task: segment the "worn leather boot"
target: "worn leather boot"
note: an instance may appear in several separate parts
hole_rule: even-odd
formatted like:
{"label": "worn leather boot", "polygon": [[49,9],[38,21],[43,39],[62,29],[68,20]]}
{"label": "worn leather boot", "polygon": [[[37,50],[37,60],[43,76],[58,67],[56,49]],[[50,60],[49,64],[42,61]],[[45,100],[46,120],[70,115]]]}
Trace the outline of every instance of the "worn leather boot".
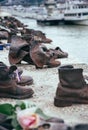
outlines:
{"label": "worn leather boot", "polygon": [[83,73],[83,69],[81,68],[75,68],[71,66],[61,66],[63,67],[59,67],[58,72],[59,70],[59,78],[60,82],[59,83],[56,91],[56,95],[54,99],[54,105],[58,107],[61,107],[70,106],[75,103],[82,104],[88,104],[88,84],[86,83],[82,73]]}
{"label": "worn leather boot", "polygon": [[16,66],[12,66],[8,69],[4,66],[0,66],[0,97],[4,98],[8,98],[23,99],[28,98],[32,97],[32,96],[34,92],[31,88],[25,88],[17,84],[16,79],[14,79],[13,74],[13,72],[17,69]]}
{"label": "worn leather boot", "polygon": [[[12,73],[13,71],[12,75],[12,78],[13,76],[15,80],[16,79],[17,84],[22,86],[29,85],[33,84],[33,78],[30,76],[24,76],[22,75],[23,71],[22,69],[18,68],[16,68],[18,67],[14,65],[10,66],[5,65],[3,62],[0,62],[0,66],[4,67],[5,69],[9,70],[10,67],[10,72],[12,67]],[[13,69],[14,69],[15,70],[13,70]],[[4,70],[3,69],[3,71],[4,71]],[[6,76],[6,73],[5,74]]]}
{"label": "worn leather boot", "polygon": [[45,66],[49,68],[53,67],[57,67],[61,64],[60,61],[56,61],[56,58],[54,57],[52,52],[50,51],[49,50],[44,44],[37,41],[32,41],[32,43],[30,47],[30,56],[34,63],[37,69],[39,68],[40,69],[44,68]]}
{"label": "worn leather boot", "polygon": [[45,66],[43,65],[47,65],[47,62],[50,61],[50,53],[48,53],[48,51],[47,47],[43,44],[37,41],[32,41],[30,48],[30,56],[36,67],[37,68],[41,68],[41,69]]}

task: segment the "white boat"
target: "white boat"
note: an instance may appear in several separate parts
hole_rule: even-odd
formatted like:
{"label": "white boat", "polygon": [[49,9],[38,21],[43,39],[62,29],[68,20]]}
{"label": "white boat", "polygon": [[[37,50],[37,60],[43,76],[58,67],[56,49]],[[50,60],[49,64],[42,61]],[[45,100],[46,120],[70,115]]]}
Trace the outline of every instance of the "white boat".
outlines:
{"label": "white boat", "polygon": [[[46,24],[48,23],[48,25],[53,25],[51,24],[55,25],[63,23],[64,24],[75,24],[88,25],[88,2],[86,2],[82,0],[83,1],[79,0],[66,0],[66,2],[64,3],[48,3],[47,14],[48,15],[44,16],[42,15],[41,17],[37,18],[37,23]],[[51,6],[52,4],[52,8]]]}
{"label": "white boat", "polygon": [[44,3],[46,10],[47,13],[45,15],[41,14],[43,15],[38,15],[36,21],[37,19],[37,23],[40,24],[53,25],[58,25],[61,21],[62,23],[63,17],[63,13],[58,12],[60,11],[58,7],[57,6],[56,2],[53,0],[47,0],[49,1],[45,2],[45,5]]}
{"label": "white boat", "polygon": [[74,1],[70,0],[72,1],[68,1],[64,4],[66,4],[66,7],[64,11],[64,19],[65,23],[73,24],[88,25],[88,2],[77,0]]}

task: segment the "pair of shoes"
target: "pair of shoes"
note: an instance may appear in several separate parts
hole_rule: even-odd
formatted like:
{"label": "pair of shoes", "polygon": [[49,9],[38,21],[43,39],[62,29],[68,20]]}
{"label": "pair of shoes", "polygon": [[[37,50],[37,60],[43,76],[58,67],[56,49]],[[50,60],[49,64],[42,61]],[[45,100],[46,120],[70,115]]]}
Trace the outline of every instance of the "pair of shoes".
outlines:
{"label": "pair of shoes", "polygon": [[8,57],[10,64],[21,64],[22,61],[29,63],[27,64],[35,65],[36,68],[38,69],[38,68],[42,69],[45,66],[49,68],[56,67],[57,67],[62,63],[59,61],[55,59],[62,58],[66,58],[68,57],[68,53],[61,50],[60,47],[56,47],[55,49],[48,49],[43,42],[39,42],[41,41],[34,39],[36,38],[32,39],[32,35],[30,40],[30,34],[29,36],[26,37],[29,38],[28,41],[30,41],[30,43],[25,40],[25,38],[18,36],[14,36],[10,39],[12,39],[11,41],[10,50],[9,48],[9,53]]}
{"label": "pair of shoes", "polygon": [[[34,65],[35,64],[31,58],[30,55],[30,46],[32,37],[33,36],[29,35],[28,34],[27,39],[23,38],[23,35],[22,37],[18,36],[12,36],[11,41],[9,52],[8,57],[10,64],[17,64],[22,62],[20,61],[24,61],[28,63],[29,64]],[[49,42],[49,39],[48,40]]]}
{"label": "pair of shoes", "polygon": [[23,87],[23,86],[32,84],[33,82],[33,81],[32,77],[21,76],[22,72],[21,70],[17,70],[17,66],[13,65],[9,67],[8,67],[2,62],[0,62],[0,97],[7,98],[23,99],[32,97],[32,96],[34,92],[31,88],[27,88]]}
{"label": "pair of shoes", "polygon": [[81,68],[75,68],[71,65],[67,65],[59,67],[58,71],[59,73],[59,77],[60,83],[59,81],[58,86],[56,91],[56,95],[54,99],[54,105],[58,107],[72,106],[70,105],[75,104],[88,104],[88,85],[85,80],[83,74],[83,69]]}

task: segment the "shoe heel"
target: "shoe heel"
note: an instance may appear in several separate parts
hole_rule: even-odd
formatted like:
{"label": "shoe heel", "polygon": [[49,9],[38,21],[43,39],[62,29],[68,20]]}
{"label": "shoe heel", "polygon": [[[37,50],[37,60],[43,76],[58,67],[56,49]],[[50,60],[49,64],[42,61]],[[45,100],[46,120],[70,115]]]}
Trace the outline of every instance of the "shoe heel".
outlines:
{"label": "shoe heel", "polygon": [[68,100],[66,100],[62,98],[56,98],[55,96],[54,101],[54,105],[57,107],[65,107],[73,105],[72,104],[72,102]]}

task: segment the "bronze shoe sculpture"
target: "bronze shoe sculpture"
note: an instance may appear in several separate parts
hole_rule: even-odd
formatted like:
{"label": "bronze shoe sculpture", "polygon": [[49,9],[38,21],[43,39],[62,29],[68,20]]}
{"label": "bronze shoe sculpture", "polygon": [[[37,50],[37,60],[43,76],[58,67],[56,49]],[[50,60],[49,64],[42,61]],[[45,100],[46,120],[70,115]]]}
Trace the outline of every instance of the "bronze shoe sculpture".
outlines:
{"label": "bronze shoe sculpture", "polygon": [[8,36],[8,32],[3,30],[4,31],[0,31],[0,39],[2,40],[5,39],[3,40],[8,39],[9,35]]}
{"label": "bronze shoe sculpture", "polygon": [[[9,70],[9,67],[11,72],[11,67],[12,69],[12,77],[16,80],[17,84],[22,86],[29,85],[33,84],[33,78],[30,76],[24,76],[22,75],[23,71],[22,69],[18,68],[16,68],[18,67],[14,65],[10,67],[10,66],[8,66],[2,62],[0,62],[0,66],[6,67],[4,68],[8,70]],[[14,68],[15,68],[15,69],[14,70]]]}
{"label": "bronze shoe sculpture", "polygon": [[44,64],[45,66],[46,64],[50,59],[50,54],[48,54],[48,51],[45,45],[37,41],[33,41],[30,48],[30,56],[34,63],[36,67],[43,68]]}
{"label": "bronze shoe sculpture", "polygon": [[60,62],[59,61],[55,61],[55,57],[54,59],[52,52],[51,54],[50,52],[44,44],[37,41],[32,41],[32,43],[30,47],[30,56],[34,63],[37,69],[38,68],[43,68],[44,66],[51,67],[56,67],[60,65]]}
{"label": "bronze shoe sculpture", "polygon": [[63,51],[62,50],[60,47],[56,47],[55,49],[49,49],[51,54],[52,52],[53,54],[56,59],[61,58],[67,58],[68,57],[68,53]]}
{"label": "bronze shoe sculpture", "polygon": [[[11,47],[10,45],[9,56],[8,54],[10,64],[17,64],[21,62],[25,56],[29,55],[29,50],[28,46],[29,46],[27,42],[20,37],[18,36],[13,36],[11,40]],[[25,57],[25,59],[26,59],[26,58]]]}
{"label": "bronze shoe sculpture", "polygon": [[[13,36],[12,39],[10,48],[8,58],[9,56],[9,60],[10,64],[19,64],[23,61],[27,62],[28,64],[35,65],[37,69],[38,68],[43,68],[43,66],[52,67],[56,67],[60,65],[61,64],[60,61],[55,60],[57,59],[57,55],[55,55],[53,51],[51,51],[48,49],[47,48],[43,43],[34,37],[30,36],[29,37],[23,36],[21,37],[17,36]],[[26,42],[29,41],[30,41],[30,43]]]}
{"label": "bronze shoe sculpture", "polygon": [[10,69],[8,69],[4,66],[0,66],[0,97],[4,98],[8,98],[23,99],[28,98],[32,97],[32,96],[34,92],[31,88],[25,88],[17,84],[16,79],[14,77],[13,72],[17,69],[16,66],[12,66],[8,68]]}
{"label": "bronze shoe sculpture", "polygon": [[85,81],[84,77],[82,73],[83,73],[83,69],[81,68],[74,68],[74,67],[67,65],[69,66],[63,66],[59,67],[58,71],[59,73],[59,77],[60,83],[59,81],[58,86],[56,91],[56,95],[54,99],[54,105],[58,107],[61,107],[70,106],[74,104],[88,104],[88,85]]}
{"label": "bronze shoe sculpture", "polygon": [[45,129],[50,130],[71,130],[71,127],[65,124],[63,120],[55,117],[51,117],[53,118],[46,120],[42,120],[40,123],[39,128],[38,126],[37,130],[47,130]]}
{"label": "bronze shoe sculpture", "polygon": [[[25,29],[21,30],[21,34],[23,37],[26,36],[26,38],[30,36],[29,35],[33,36],[35,40],[36,38],[36,40],[41,42],[44,43],[51,43],[52,41],[52,40],[46,37],[45,33],[41,32],[43,31],[31,29],[27,28],[23,28]],[[26,39],[29,44],[30,42],[30,40]]]}
{"label": "bronze shoe sculpture", "polygon": [[57,60],[54,56],[51,56],[50,60],[47,62],[47,67],[50,68],[57,67],[61,65],[61,62]]}

